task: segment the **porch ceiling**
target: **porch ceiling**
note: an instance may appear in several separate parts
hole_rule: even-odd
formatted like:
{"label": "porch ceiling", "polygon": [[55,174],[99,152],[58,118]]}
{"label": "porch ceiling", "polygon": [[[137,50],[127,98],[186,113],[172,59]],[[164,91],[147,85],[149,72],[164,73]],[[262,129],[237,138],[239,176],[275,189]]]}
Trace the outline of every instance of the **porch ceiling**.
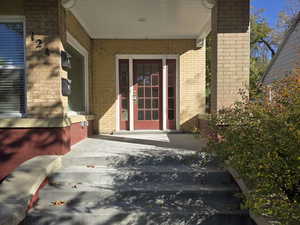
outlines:
{"label": "porch ceiling", "polygon": [[80,22],[85,28],[92,38],[107,39],[164,39],[197,38],[204,36],[210,31],[211,23],[211,10],[208,6],[207,0],[78,0],[71,10]]}

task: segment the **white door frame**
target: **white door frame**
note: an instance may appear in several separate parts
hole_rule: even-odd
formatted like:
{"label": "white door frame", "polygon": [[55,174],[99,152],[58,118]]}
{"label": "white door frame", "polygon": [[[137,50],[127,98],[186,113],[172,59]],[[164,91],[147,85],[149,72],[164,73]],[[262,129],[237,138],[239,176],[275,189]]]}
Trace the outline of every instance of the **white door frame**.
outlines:
{"label": "white door frame", "polygon": [[133,60],[138,59],[145,59],[143,60],[153,59],[162,60],[163,71],[162,78],[163,82],[162,104],[163,105],[162,110],[163,113],[162,118],[163,130],[167,132],[167,108],[168,100],[167,102],[168,78],[168,71],[166,63],[167,59],[176,59],[176,94],[175,92],[176,100],[176,130],[180,129],[179,128],[179,98],[180,85],[179,84],[179,55],[128,55],[122,54],[120,55],[116,55],[116,61],[115,59],[116,69],[116,97],[117,95],[116,102],[116,131],[120,131],[120,104],[119,81],[119,59],[129,59],[129,116],[130,114],[129,123],[129,130],[134,131],[134,115],[133,92]]}

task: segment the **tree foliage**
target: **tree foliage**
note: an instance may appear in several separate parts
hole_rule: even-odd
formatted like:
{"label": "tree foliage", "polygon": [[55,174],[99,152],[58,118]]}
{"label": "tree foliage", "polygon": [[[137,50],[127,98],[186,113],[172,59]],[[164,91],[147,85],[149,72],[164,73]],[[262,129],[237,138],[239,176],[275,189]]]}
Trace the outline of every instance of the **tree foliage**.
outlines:
{"label": "tree foliage", "polygon": [[271,58],[274,56],[275,52],[276,46],[273,41],[273,37],[272,36],[273,30],[262,15],[265,10],[261,9],[256,11],[252,11],[250,18],[251,28],[251,48],[250,71],[250,90],[251,96],[259,94],[258,84],[262,77],[269,63]]}
{"label": "tree foliage", "polygon": [[300,0],[286,0],[286,7],[279,13],[278,18],[277,24],[274,30],[273,35],[274,42],[275,42],[279,45],[282,41],[283,40],[286,33],[294,22],[300,12]]}
{"label": "tree foliage", "polygon": [[224,109],[220,114],[213,116],[211,123],[212,130],[219,135],[219,142],[213,137],[209,142],[208,147],[210,151],[214,151],[224,160],[228,160],[230,165],[239,171],[241,175],[250,187],[251,191],[246,197],[246,206],[256,213],[277,220],[279,225],[299,225],[300,217],[300,83],[300,79],[295,77],[291,77],[274,84],[272,90],[272,102],[259,98],[254,101],[248,101],[245,96],[244,102],[237,103],[233,108]]}

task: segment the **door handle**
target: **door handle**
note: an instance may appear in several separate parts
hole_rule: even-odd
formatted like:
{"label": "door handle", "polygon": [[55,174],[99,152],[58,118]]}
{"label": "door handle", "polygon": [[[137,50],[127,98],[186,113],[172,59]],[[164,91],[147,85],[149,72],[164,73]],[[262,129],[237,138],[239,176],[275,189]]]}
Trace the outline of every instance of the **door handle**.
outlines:
{"label": "door handle", "polygon": [[136,103],[137,101],[137,96],[135,95],[133,95],[133,102]]}

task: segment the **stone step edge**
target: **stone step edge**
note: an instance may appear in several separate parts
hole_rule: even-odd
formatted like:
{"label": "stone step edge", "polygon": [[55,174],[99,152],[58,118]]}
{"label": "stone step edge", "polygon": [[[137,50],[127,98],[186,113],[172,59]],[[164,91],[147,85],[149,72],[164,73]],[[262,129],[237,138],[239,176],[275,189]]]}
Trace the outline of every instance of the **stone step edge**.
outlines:
{"label": "stone step edge", "polygon": [[78,172],[83,173],[96,173],[113,172],[117,173],[130,172],[147,172],[151,173],[168,172],[173,172],[186,173],[190,172],[209,173],[226,173],[228,172],[224,169],[220,168],[208,168],[202,167],[204,168],[198,168],[180,167],[179,166],[177,170],[176,167],[168,166],[152,166],[130,167],[121,167],[115,168],[107,166],[94,165],[90,165],[86,164],[88,165],[74,166],[63,167],[57,172],[60,173],[74,173]]}
{"label": "stone step edge", "polygon": [[9,177],[4,180],[0,186],[0,225],[18,225],[26,216],[26,212],[28,208],[30,202],[35,193],[37,192],[40,186],[49,175],[61,167],[61,156],[38,156],[21,164]]}
{"label": "stone step edge", "polygon": [[[107,185],[103,184],[90,186],[82,184],[76,183],[54,183],[50,180],[48,185],[42,189],[41,193],[45,191],[69,192],[75,193],[82,192],[99,192],[107,190],[107,191],[126,192],[161,192],[172,193],[176,192],[189,193],[195,193],[204,192],[225,193],[223,192],[230,193],[236,193],[241,192],[239,188],[232,185],[223,187],[216,187],[212,185],[178,185],[178,187],[173,187],[176,185],[143,185],[137,186],[139,185],[132,186],[128,185],[120,187],[115,187],[112,185]],[[96,191],[92,190],[93,188],[97,189]],[[83,189],[79,188],[82,185]],[[90,190],[87,188],[91,187]]]}
{"label": "stone step edge", "polygon": [[[250,190],[240,175],[237,170],[230,166],[230,162],[229,161],[225,161],[225,167],[227,170],[231,175],[240,188],[243,194],[246,195],[250,192]],[[249,216],[254,220],[257,225],[269,225],[278,224],[278,221],[277,221],[273,219],[264,217],[265,216],[254,214],[250,209],[249,212]]]}
{"label": "stone step edge", "polygon": [[[42,213],[45,214],[51,214],[55,213],[57,215],[58,211],[60,216],[73,214],[71,215],[83,215],[92,216],[90,215],[99,216],[103,215],[120,214],[133,214],[135,215],[151,213],[152,214],[163,214],[161,215],[167,214],[172,215],[170,214],[185,215],[196,214],[201,215],[201,212],[197,211],[189,210],[185,211],[179,210],[163,210],[159,209],[155,210],[144,210],[146,211],[138,210],[129,210],[127,211],[122,209],[114,208],[103,208],[98,210],[100,211],[96,212],[87,213],[85,212],[78,212],[77,210],[65,212],[61,210],[65,210],[66,208],[62,206],[57,206],[57,207],[49,209],[50,208],[45,209],[33,208],[33,209],[29,211],[29,215],[33,215],[36,214],[38,215]],[[215,210],[212,215],[230,215],[234,216],[243,215],[249,215],[249,212],[246,210]]]}

